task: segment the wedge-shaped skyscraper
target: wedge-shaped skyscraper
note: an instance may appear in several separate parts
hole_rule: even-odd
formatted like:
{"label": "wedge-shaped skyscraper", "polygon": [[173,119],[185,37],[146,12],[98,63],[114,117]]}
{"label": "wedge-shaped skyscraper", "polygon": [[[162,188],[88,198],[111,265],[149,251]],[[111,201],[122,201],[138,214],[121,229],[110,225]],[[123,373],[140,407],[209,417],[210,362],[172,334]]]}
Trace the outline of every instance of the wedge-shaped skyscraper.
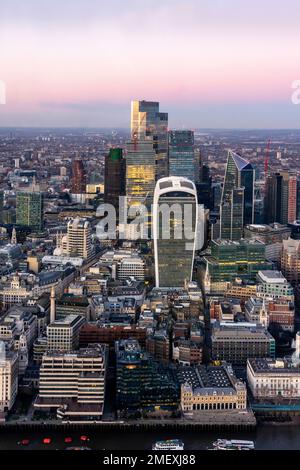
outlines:
{"label": "wedge-shaped skyscraper", "polygon": [[245,159],[235,152],[229,151],[228,156],[221,201],[220,214],[220,238],[225,239],[238,240],[242,238],[243,230],[244,225],[253,223],[254,209],[254,183],[255,175],[253,166]]}

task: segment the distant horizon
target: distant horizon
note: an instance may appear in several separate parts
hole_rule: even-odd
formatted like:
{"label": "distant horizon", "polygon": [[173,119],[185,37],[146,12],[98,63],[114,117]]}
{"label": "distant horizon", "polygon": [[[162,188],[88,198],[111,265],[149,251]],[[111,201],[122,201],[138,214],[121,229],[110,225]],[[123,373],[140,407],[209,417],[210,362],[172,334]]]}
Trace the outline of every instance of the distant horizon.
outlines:
{"label": "distant horizon", "polygon": [[[0,126],[0,130],[20,129],[23,130],[64,130],[64,129],[68,130],[72,129],[77,130],[119,130],[126,131],[130,134],[130,127],[112,126],[67,126],[48,126]],[[278,127],[268,128],[242,127],[211,127],[205,128],[187,127],[183,128],[177,127],[167,129],[169,130],[182,130],[203,131],[288,131],[300,131],[300,127],[298,128],[282,128]]]}

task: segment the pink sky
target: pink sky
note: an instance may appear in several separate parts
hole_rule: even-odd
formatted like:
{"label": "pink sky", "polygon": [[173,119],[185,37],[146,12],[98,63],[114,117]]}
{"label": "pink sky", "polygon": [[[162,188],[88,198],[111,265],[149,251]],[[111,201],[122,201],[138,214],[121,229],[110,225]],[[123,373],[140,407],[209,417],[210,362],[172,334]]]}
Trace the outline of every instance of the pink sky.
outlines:
{"label": "pink sky", "polygon": [[[20,0],[4,0],[4,13],[0,18],[0,79],[5,81],[7,90],[7,106],[0,108],[0,125],[11,125],[15,118],[17,126],[28,118],[28,125],[45,114],[57,118],[58,125],[67,125],[72,114],[80,122],[80,112],[86,107],[103,106],[108,108],[128,105],[131,99],[155,99],[165,103],[165,109],[171,104],[180,106],[223,105],[282,103],[290,107],[291,83],[300,77],[299,19],[300,7],[296,0],[286,0],[283,5],[274,1],[252,1],[242,9],[239,0],[183,0],[126,0],[126,6],[118,0],[111,0],[109,7],[104,1],[76,0],[61,7],[59,0],[44,0],[44,8],[37,10],[37,0],[27,0],[25,8]],[[126,125],[124,115],[114,115],[106,125]],[[176,115],[173,122],[180,123],[180,116]],[[296,110],[290,109],[294,117]]]}

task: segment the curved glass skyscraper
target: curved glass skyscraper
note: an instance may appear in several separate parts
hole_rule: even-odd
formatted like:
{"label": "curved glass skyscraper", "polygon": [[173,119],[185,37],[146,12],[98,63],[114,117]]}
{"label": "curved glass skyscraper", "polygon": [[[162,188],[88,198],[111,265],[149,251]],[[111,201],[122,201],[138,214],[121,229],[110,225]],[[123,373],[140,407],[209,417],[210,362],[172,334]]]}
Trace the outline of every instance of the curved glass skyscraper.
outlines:
{"label": "curved glass skyscraper", "polygon": [[155,188],[152,219],[153,225],[154,252],[155,260],[155,273],[156,287],[184,287],[186,282],[190,282],[192,278],[193,266],[196,243],[196,236],[198,229],[198,209],[196,188],[194,183],[186,178],[182,177],[166,177],[158,180]]}

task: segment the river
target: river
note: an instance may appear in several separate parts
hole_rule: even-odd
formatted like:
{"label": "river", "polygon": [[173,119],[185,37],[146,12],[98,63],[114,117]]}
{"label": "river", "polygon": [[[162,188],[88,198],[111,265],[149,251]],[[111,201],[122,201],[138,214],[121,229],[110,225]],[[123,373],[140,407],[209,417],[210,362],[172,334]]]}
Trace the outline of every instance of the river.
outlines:
{"label": "river", "polygon": [[[150,450],[153,442],[162,439],[180,438],[184,441],[186,450],[203,450],[212,446],[212,442],[218,438],[250,439],[255,441],[255,446],[257,450],[300,450],[300,425],[260,425],[255,432],[228,432],[186,431],[182,432],[178,431],[143,431],[139,430],[135,431],[103,431],[97,430],[93,431],[89,430],[87,433],[90,439],[89,444],[81,444],[80,439],[81,431],[55,431],[49,430],[31,431],[27,433],[26,431],[10,431],[0,430],[0,450],[7,450],[26,449],[30,450],[53,449],[64,449],[68,446],[74,446],[87,445],[91,448],[97,450],[103,449],[108,450]],[[30,445],[25,447],[17,444],[22,439],[30,439]],[[42,442],[43,437],[50,437],[52,441],[51,445],[44,445]],[[73,440],[72,444],[64,444],[64,437],[71,436]]]}

